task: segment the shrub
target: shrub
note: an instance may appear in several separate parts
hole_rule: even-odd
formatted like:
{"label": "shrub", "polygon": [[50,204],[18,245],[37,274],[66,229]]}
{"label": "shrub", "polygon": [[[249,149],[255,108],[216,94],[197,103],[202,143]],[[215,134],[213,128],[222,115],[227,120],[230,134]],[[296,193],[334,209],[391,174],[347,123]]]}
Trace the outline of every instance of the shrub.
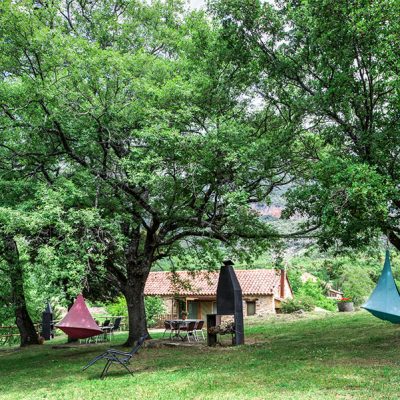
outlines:
{"label": "shrub", "polygon": [[301,278],[303,270],[291,268],[287,272],[291,287],[294,293],[297,293],[300,289],[303,284]]}
{"label": "shrub", "polygon": [[150,296],[145,298],[145,304],[147,320],[147,323],[149,327],[154,326],[156,321],[155,322],[155,317],[158,315],[163,314],[166,312],[165,305],[163,301],[160,297],[152,296]]}
{"label": "shrub", "polygon": [[300,298],[304,296],[307,296],[313,299],[315,306],[328,310],[332,311],[336,311],[336,302],[333,300],[326,297],[324,293],[324,290],[320,283],[312,282],[307,280],[299,290],[297,296]]}
{"label": "shrub", "polygon": [[123,316],[127,317],[128,313],[126,301],[124,297],[120,296],[115,302],[107,304],[106,308],[108,313],[113,316]]}
{"label": "shrub", "polygon": [[[149,327],[154,326],[155,322],[155,316],[165,313],[165,306],[163,300],[159,297],[153,296],[145,297],[145,304],[147,323]],[[128,313],[126,301],[124,297],[120,296],[117,301],[113,303],[109,303],[106,307],[109,314],[114,316],[118,315],[127,317]]]}
{"label": "shrub", "polygon": [[281,309],[283,313],[289,314],[300,310],[307,311],[312,311],[315,307],[314,301],[312,297],[308,296],[300,296],[292,299],[288,299],[282,302],[282,307]]}
{"label": "shrub", "polygon": [[300,310],[301,308],[299,305],[298,301],[295,299],[287,299],[281,302],[281,309],[282,313],[289,314]]}
{"label": "shrub", "polygon": [[315,301],[311,296],[305,295],[301,295],[297,297],[299,303],[304,311],[313,311],[316,305]]}
{"label": "shrub", "polygon": [[341,287],[346,297],[351,297],[353,302],[355,306],[361,305],[368,297],[372,291],[374,287],[374,283],[370,277],[367,270],[361,267],[347,267],[344,271],[340,278]]}

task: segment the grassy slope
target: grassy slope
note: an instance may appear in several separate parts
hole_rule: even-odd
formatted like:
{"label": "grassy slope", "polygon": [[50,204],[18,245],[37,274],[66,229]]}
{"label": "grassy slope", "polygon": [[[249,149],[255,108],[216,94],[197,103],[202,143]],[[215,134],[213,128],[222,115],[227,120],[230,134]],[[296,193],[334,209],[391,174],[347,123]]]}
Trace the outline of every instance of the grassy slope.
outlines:
{"label": "grassy slope", "polygon": [[143,350],[131,366],[136,372],[133,378],[114,367],[106,380],[100,381],[98,377],[102,368],[100,364],[83,373],[80,370],[84,363],[108,346],[103,344],[94,347],[56,350],[47,345],[20,351],[0,351],[0,399],[108,399],[276,399],[398,399],[400,384],[400,333],[397,327],[380,321],[364,313],[323,316],[319,317],[269,319],[263,323],[256,319],[247,323],[247,345],[235,348],[164,348]]}

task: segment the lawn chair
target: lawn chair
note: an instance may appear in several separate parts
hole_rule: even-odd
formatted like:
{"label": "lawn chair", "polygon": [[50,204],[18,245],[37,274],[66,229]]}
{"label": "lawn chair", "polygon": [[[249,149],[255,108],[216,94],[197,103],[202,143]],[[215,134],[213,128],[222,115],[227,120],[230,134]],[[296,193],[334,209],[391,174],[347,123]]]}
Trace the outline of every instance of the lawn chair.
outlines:
{"label": "lawn chair", "polygon": [[190,337],[192,337],[196,341],[195,332],[196,321],[190,321],[186,326],[182,326],[180,327],[180,331],[186,332],[186,336],[184,336],[183,335],[182,341],[186,337],[189,343],[190,341]]}
{"label": "lawn chair", "polygon": [[201,321],[197,321],[194,331],[194,335],[196,340],[199,341],[199,337],[198,333],[200,332],[202,336],[203,340],[205,340],[204,331],[203,333],[204,320],[199,320]]}
{"label": "lawn chair", "polygon": [[122,365],[133,377],[133,372],[129,369],[128,365],[132,357],[136,354],[147,338],[149,334],[145,334],[138,340],[136,346],[129,352],[125,352],[114,349],[110,349],[98,356],[91,360],[82,370],[83,371],[87,369],[98,361],[102,359],[107,360],[103,370],[101,374],[100,379],[104,378],[108,372],[108,370],[112,363],[118,364]]}

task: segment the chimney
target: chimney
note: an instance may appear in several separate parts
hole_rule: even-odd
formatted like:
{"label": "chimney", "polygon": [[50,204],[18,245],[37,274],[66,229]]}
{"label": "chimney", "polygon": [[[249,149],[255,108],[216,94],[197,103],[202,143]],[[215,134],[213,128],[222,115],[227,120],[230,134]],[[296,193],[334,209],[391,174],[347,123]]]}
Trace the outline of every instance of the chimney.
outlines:
{"label": "chimney", "polygon": [[281,269],[280,278],[280,296],[281,298],[285,298],[285,289],[286,277],[286,273],[285,269]]}
{"label": "chimney", "polygon": [[227,260],[221,265],[217,288],[217,314],[222,315],[234,315],[235,332],[232,341],[234,345],[239,345],[244,344],[244,334],[243,311],[242,291],[240,285],[233,267],[233,263],[231,260]]}

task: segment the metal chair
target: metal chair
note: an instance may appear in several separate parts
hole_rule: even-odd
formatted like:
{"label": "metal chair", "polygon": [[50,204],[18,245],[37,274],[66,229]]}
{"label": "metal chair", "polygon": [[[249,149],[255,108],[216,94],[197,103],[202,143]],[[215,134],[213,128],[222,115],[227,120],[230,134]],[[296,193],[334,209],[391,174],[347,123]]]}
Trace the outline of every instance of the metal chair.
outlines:
{"label": "metal chair", "polygon": [[133,372],[129,369],[128,365],[132,357],[136,354],[147,338],[149,334],[145,334],[138,340],[136,346],[129,352],[125,352],[114,349],[110,349],[91,360],[82,370],[83,371],[87,369],[98,361],[102,359],[107,360],[103,370],[99,379],[103,379],[107,374],[110,366],[113,363],[122,365],[133,377]]}
{"label": "metal chair", "polygon": [[120,329],[121,321],[122,321],[122,317],[117,317],[115,320],[110,332],[111,334],[110,339],[114,334],[114,332]]}
{"label": "metal chair", "polygon": [[188,341],[189,343],[190,341],[190,337],[191,337],[195,340],[196,340],[195,333],[195,327],[197,322],[195,321],[191,321],[185,326],[181,326],[180,331],[186,332],[186,336],[183,337],[183,339],[186,337]]}
{"label": "metal chair", "polygon": [[204,320],[199,320],[201,321],[197,321],[196,326],[194,330],[194,334],[195,338],[198,342],[199,339],[198,334],[199,331],[201,333],[203,340],[205,340],[204,331],[203,333]]}
{"label": "metal chair", "polygon": [[99,341],[107,341],[108,336],[111,332],[112,327],[110,325],[111,320],[107,319],[102,323],[100,328],[102,329],[103,333],[102,335],[98,335],[96,338],[96,343]]}
{"label": "metal chair", "polygon": [[121,321],[122,321],[122,317],[117,317],[114,322],[113,326],[113,330],[117,330],[120,329]]}
{"label": "metal chair", "polygon": [[171,340],[173,340],[175,338],[183,339],[184,338],[180,335],[180,331],[183,330],[183,327],[182,327],[180,322],[178,321],[170,321],[171,325]]}
{"label": "metal chair", "polygon": [[169,331],[170,331],[169,337],[170,339],[172,338],[172,334],[174,331],[173,325],[172,324],[170,320],[166,320],[164,321],[164,325],[165,331],[164,329],[163,335],[162,337],[164,338],[166,332]]}

